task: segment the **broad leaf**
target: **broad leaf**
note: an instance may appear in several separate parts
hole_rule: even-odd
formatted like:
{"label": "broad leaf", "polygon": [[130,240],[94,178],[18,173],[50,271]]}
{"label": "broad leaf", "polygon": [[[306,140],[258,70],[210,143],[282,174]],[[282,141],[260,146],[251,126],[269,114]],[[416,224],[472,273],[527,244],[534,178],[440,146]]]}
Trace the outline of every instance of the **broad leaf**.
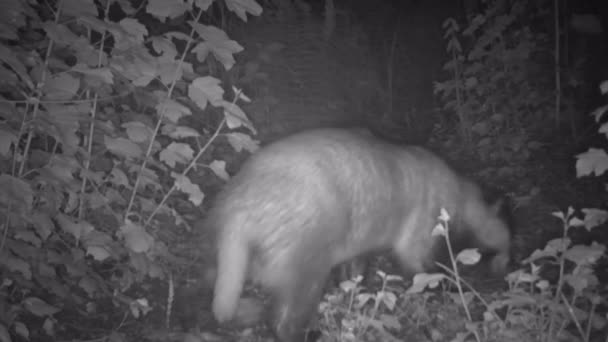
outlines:
{"label": "broad leaf", "polygon": [[195,79],[189,86],[188,91],[189,98],[193,101],[203,110],[206,108],[208,101],[214,106],[222,106],[224,90],[219,85],[222,81],[210,76],[206,76]]}
{"label": "broad leaf", "polygon": [[192,160],[194,153],[192,149],[188,144],[172,142],[164,150],[160,152],[159,159],[168,165],[173,169],[177,163],[185,164]]}
{"label": "broad leaf", "polygon": [[27,297],[22,303],[25,309],[32,314],[38,317],[42,317],[51,316],[60,311],[60,309],[54,306],[48,304],[44,301],[39,298],[35,297]]}
{"label": "broad leaf", "polygon": [[262,7],[254,0],[225,0],[226,5],[228,9],[235,12],[243,21],[247,22],[247,13],[257,16],[261,15],[262,11]]}
{"label": "broad leaf", "polygon": [[233,148],[236,152],[240,152],[244,149],[252,153],[259,149],[259,142],[252,139],[250,135],[236,132],[226,134],[228,141]]}
{"label": "broad leaf", "polygon": [[576,164],[577,177],[581,177],[593,174],[596,176],[600,176],[601,175],[608,170],[608,156],[604,150],[595,148],[591,148],[586,152],[582,153],[576,156],[577,159]]}
{"label": "broad leaf", "polygon": [[146,252],[151,249],[154,243],[154,238],[149,234],[145,230],[142,226],[136,224],[131,222],[128,222],[120,228],[120,234],[123,238],[127,247],[133,251],[137,253],[142,253]]}
{"label": "broad leaf", "polygon": [[171,177],[172,176],[175,180],[175,185],[177,189],[188,195],[189,195],[189,199],[195,206],[199,206],[202,202],[205,196],[203,192],[202,192],[197,184],[192,183],[188,177],[180,175],[176,173],[172,173]]}

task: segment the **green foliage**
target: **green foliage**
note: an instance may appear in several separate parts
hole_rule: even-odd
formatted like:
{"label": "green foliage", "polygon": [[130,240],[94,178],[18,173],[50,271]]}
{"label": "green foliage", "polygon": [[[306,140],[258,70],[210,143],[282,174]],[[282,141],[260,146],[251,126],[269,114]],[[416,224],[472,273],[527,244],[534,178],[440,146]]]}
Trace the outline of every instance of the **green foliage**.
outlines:
{"label": "green foliage", "polygon": [[[262,9],[254,0],[196,1],[168,0],[145,2],[143,8],[133,8],[130,1],[65,0],[38,2],[7,0],[2,3],[0,45],[0,217],[2,225],[0,244],[0,269],[3,279],[0,289],[0,340],[9,341],[9,332],[26,339],[34,333],[55,336],[61,325],[61,312],[79,312],[83,318],[98,314],[99,299],[111,299],[136,318],[146,314],[157,303],[149,303],[145,296],[131,297],[127,294],[147,278],[168,279],[178,260],[169,250],[167,223],[189,227],[176,210],[176,206],[200,206],[206,195],[190,177],[189,172],[198,165],[226,180],[225,162],[219,160],[202,163],[201,157],[221,136],[237,150],[255,151],[257,144],[245,131],[256,132],[237,102],[248,98],[235,88],[231,101],[226,100],[219,80],[210,75],[196,75],[192,63],[219,63],[229,70],[235,63],[234,55],[244,49],[221,29],[199,23],[211,6],[224,6],[245,21],[248,14],[259,15]],[[156,36],[149,35],[151,26],[161,26],[168,20],[186,16],[190,18],[183,31],[168,31]],[[218,126],[202,132],[191,124],[193,116],[217,117]],[[226,132],[226,128],[245,128],[238,131]]]}
{"label": "green foliage", "polygon": [[[323,328],[331,340],[353,341],[397,340],[394,336],[404,336],[401,314],[410,315],[406,319],[419,326],[424,322],[429,325],[428,329],[431,340],[470,341],[588,341],[608,327],[608,321],[597,312],[598,305],[607,303],[607,299],[601,297],[599,282],[592,267],[605,252],[606,247],[595,243],[591,245],[572,245],[567,236],[568,230],[575,226],[584,226],[590,230],[608,219],[607,212],[585,211],[585,218],[579,221],[571,208],[567,213],[554,213],[563,223],[564,237],[549,241],[543,250],[537,250],[521,263],[523,267],[507,275],[508,290],[491,296],[483,295],[472,287],[459,273],[459,265],[471,265],[479,262],[480,256],[476,250],[464,250],[457,255],[453,254],[449,241],[449,215],[443,209],[439,218],[440,222],[433,230],[433,235],[445,237],[449,247],[451,267],[442,266],[447,273],[435,274],[417,274],[402,298],[395,289],[387,290],[387,276],[379,272],[383,280],[382,289],[375,294],[362,291],[359,279],[341,284],[342,293],[327,297],[320,310],[323,317]],[[446,282],[456,287],[457,292],[442,292],[438,294],[445,299],[434,315],[447,321],[452,320],[451,325],[439,326],[437,320],[431,319],[430,293],[422,293],[427,288],[435,288]],[[559,270],[556,279],[547,279],[541,270],[555,268]],[[479,318],[475,318],[473,311],[481,311]],[[453,308],[459,307],[464,311],[463,315]],[[413,295],[424,300],[412,301]],[[407,337],[416,339],[415,335]]]}
{"label": "green foliage", "polygon": [[[576,165],[577,177],[590,176],[588,175],[602,176],[608,169],[608,155],[605,149],[599,148],[591,148],[587,151],[578,155]],[[600,125],[598,132],[608,138],[608,124],[604,119],[604,115],[608,110],[608,105],[603,105],[598,108],[591,114],[595,120]],[[608,94],[608,81],[604,81],[600,86],[600,90],[603,95]]]}
{"label": "green foliage", "polygon": [[[573,341],[590,341],[592,335],[608,327],[606,319],[596,312],[598,303],[607,299],[600,297],[598,280],[594,273],[593,266],[604,253],[607,247],[595,243],[588,245],[572,245],[567,233],[571,227],[585,225],[591,230],[600,222],[591,218],[597,213],[587,213],[583,222],[574,216],[574,212],[571,208],[565,213],[554,213],[563,223],[563,237],[549,241],[543,250],[537,250],[522,263],[529,266],[528,271],[520,270],[514,272],[507,277],[510,289],[505,300],[493,303],[493,308],[508,307],[506,321],[510,323],[520,322],[521,330],[527,330],[540,341],[568,340]],[[557,280],[552,282],[542,276],[541,270],[556,266],[559,270]]]}
{"label": "green foliage", "polygon": [[361,285],[362,275],[357,276],[353,279],[345,281],[340,284],[340,292],[328,294],[320,306],[320,311],[323,317],[320,324],[329,341],[354,341],[369,340],[400,341],[390,330],[401,330],[401,324],[396,318],[395,312],[399,288],[391,287],[389,282],[401,281],[401,277],[393,275],[388,275],[381,271],[377,271],[378,276],[382,279],[382,285],[380,290],[374,293],[366,292]]}
{"label": "green foliage", "polygon": [[540,148],[540,144],[532,140],[533,132],[543,128],[552,112],[552,97],[551,70],[546,67],[546,59],[550,57],[547,37],[531,24],[547,15],[542,9],[545,2],[516,1],[488,1],[486,10],[474,16],[463,30],[454,18],[446,20],[443,25],[447,42],[447,50],[452,59],[443,66],[452,79],[435,83],[435,92],[440,95],[444,104],[443,109],[447,112],[456,114],[456,119],[449,122],[456,122],[458,138],[472,151],[485,160],[507,160],[511,162],[528,158],[531,151]]}

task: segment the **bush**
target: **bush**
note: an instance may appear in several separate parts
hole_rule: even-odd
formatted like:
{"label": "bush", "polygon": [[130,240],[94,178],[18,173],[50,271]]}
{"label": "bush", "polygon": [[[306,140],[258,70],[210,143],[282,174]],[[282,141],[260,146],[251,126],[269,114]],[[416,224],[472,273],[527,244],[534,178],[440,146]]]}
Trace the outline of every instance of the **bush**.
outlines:
{"label": "bush", "polygon": [[[0,242],[0,264],[3,277],[1,292],[0,340],[7,341],[9,332],[26,339],[39,335],[55,336],[66,333],[68,318],[87,319],[98,317],[104,299],[120,309],[118,316],[129,314],[136,318],[145,315],[157,304],[134,290],[150,279],[164,280],[172,290],[172,272],[184,263],[170,251],[170,243],[178,237],[172,226],[189,227],[176,208],[197,208],[206,196],[189,172],[198,166],[226,179],[225,161],[203,159],[210,146],[224,139],[237,150],[254,150],[258,144],[245,132],[256,132],[237,102],[248,98],[235,88],[230,100],[225,99],[220,81],[211,75],[195,75],[192,63],[219,63],[229,70],[236,63],[233,55],[244,49],[221,29],[201,24],[201,18],[208,20],[211,1],[148,1],[143,8],[133,8],[130,1],[58,1],[34,2],[7,0],[2,5],[2,32],[0,36],[0,117],[0,218],[2,222],[2,238]],[[260,15],[261,7],[253,0],[227,0],[212,6],[224,6],[245,21],[247,14]],[[179,18],[191,18],[181,28],[154,36],[149,32]],[[216,126],[201,131],[188,123],[192,116],[215,118]],[[167,294],[167,323],[170,319],[172,292]]]}

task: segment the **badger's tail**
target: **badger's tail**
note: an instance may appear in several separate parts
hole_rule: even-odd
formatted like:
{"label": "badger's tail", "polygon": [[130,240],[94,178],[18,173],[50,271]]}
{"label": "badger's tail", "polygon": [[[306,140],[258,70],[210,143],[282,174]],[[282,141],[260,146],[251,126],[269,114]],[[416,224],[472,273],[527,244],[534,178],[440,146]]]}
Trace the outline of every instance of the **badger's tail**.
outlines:
{"label": "badger's tail", "polygon": [[212,306],[214,315],[217,321],[221,323],[231,320],[235,314],[246,277],[249,257],[249,244],[236,234],[227,234],[221,238],[217,246],[218,250],[217,257],[218,267],[214,293],[214,297]]}

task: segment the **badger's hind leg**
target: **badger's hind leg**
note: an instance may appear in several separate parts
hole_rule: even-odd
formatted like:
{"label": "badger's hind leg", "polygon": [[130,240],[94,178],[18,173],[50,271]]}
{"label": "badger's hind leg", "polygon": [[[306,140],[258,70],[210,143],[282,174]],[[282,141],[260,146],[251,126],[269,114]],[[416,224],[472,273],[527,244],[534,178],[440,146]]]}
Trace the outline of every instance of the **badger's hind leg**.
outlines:
{"label": "badger's hind leg", "polygon": [[312,341],[306,337],[306,330],[311,319],[315,314],[324,291],[330,273],[331,267],[329,260],[323,257],[324,253],[319,253],[311,260],[301,260],[294,262],[288,270],[282,270],[283,276],[282,284],[272,287],[273,310],[271,320],[272,327],[277,338],[283,342],[289,342]]}

